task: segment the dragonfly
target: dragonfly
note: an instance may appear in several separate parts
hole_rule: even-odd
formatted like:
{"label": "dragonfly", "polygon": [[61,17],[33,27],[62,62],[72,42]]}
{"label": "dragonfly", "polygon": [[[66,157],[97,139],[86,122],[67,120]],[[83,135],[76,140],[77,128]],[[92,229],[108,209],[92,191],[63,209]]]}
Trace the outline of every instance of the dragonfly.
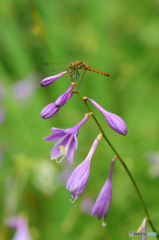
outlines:
{"label": "dragonfly", "polygon": [[81,61],[77,61],[75,62],[71,62],[69,65],[69,69],[71,69],[71,71],[70,71],[72,75],[76,75],[76,80],[80,75],[78,71],[79,70],[84,70],[83,76],[85,72],[85,70],[87,70],[101,74],[105,76],[111,76],[111,75],[105,72],[99,71],[92,68],[83,62]]}

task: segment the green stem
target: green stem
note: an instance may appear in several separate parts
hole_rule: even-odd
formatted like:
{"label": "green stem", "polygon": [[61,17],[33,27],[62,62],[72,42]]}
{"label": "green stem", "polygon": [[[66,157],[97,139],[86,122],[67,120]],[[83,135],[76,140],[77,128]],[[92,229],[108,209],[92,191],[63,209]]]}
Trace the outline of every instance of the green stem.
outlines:
{"label": "green stem", "polygon": [[[156,236],[158,240],[159,240],[159,235],[156,230],[151,220],[148,212],[143,199],[138,187],[136,183],[127,166],[124,161],[121,157],[117,151],[113,146],[106,136],[101,126],[96,118],[94,114],[92,116],[94,120],[98,126],[100,130],[103,135],[104,138],[112,150],[118,158],[120,162],[129,176],[135,188],[140,200],[142,205],[147,218],[149,219],[149,223],[153,231],[157,233],[157,236]],[[84,101],[82,96],[79,91],[77,87],[78,86],[74,84],[75,87],[77,91],[77,93],[80,98],[83,102],[87,108],[89,112],[92,112],[90,108],[86,102],[87,101]]]}

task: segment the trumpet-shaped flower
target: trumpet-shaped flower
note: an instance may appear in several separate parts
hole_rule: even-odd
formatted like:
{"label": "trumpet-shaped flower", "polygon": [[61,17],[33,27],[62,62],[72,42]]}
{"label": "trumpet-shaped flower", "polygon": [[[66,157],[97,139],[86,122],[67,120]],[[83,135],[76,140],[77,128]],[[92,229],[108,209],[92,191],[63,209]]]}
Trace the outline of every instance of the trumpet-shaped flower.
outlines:
{"label": "trumpet-shaped flower", "polygon": [[90,114],[86,114],[82,121],[77,124],[76,126],[65,129],[54,128],[51,128],[51,131],[54,132],[54,133],[44,138],[44,140],[49,141],[54,141],[58,140],[53,147],[51,153],[51,160],[56,159],[61,156],[62,156],[61,160],[57,162],[61,162],[64,158],[66,156],[67,156],[70,163],[74,162],[73,161],[74,154],[74,150],[77,149],[78,143],[77,136],[78,138],[78,132],[81,126],[87,121]]}
{"label": "trumpet-shaped flower", "polygon": [[16,228],[16,232],[12,240],[31,240],[31,238],[29,232],[28,225],[25,219],[21,217],[19,217],[13,216],[15,217],[11,217],[7,219],[6,224],[11,228]]}
{"label": "trumpet-shaped flower", "polygon": [[67,71],[63,71],[65,72],[62,72],[56,75],[47,77],[45,78],[41,81],[41,85],[42,87],[46,87],[46,86],[50,85],[59,78],[63,76],[63,75],[67,73]]}
{"label": "trumpet-shaped flower", "polygon": [[46,119],[50,118],[58,112],[61,106],[62,107],[65,103],[66,105],[67,100],[72,96],[71,90],[72,92],[73,86],[70,86],[68,90],[57,99],[56,102],[51,103],[44,107],[40,114],[42,118]]}
{"label": "trumpet-shaped flower", "polygon": [[98,104],[93,100],[89,98],[87,98],[92,104],[102,112],[105,117],[108,124],[112,129],[121,134],[126,135],[127,133],[127,127],[124,121],[117,115],[113,113],[109,112],[104,109]]}
{"label": "trumpet-shaped flower", "polygon": [[71,192],[71,197],[74,198],[74,201],[79,198],[82,193],[84,190],[86,186],[90,173],[90,162],[94,152],[98,143],[101,138],[101,135],[99,140],[98,136],[94,141],[92,146],[86,158],[72,173],[68,180],[66,185],[66,189],[69,189]]}
{"label": "trumpet-shaped flower", "polygon": [[99,220],[103,215],[104,217],[104,222],[105,220],[110,206],[112,194],[112,186],[111,182],[112,174],[115,162],[116,156],[112,159],[112,160],[110,169],[108,177],[104,185],[101,190],[95,203],[91,213],[91,217],[92,217],[97,214]]}

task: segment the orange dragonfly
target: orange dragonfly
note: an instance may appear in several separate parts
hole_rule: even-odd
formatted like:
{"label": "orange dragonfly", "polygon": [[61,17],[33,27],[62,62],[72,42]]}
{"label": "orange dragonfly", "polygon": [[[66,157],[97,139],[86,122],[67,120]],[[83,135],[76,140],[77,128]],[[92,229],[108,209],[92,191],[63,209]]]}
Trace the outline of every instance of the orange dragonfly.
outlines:
{"label": "orange dragonfly", "polygon": [[81,61],[75,61],[77,62],[72,62],[69,64],[69,68],[68,71],[72,74],[70,75],[75,75],[75,79],[78,79],[80,75],[78,71],[79,70],[84,70],[82,77],[80,81],[79,86],[80,86],[82,80],[85,72],[85,70],[87,70],[101,74],[105,76],[111,76],[111,75],[105,72],[99,71],[92,68],[83,62]]}
{"label": "orange dragonfly", "polygon": [[92,68],[84,63],[85,62],[79,61],[75,61],[77,62],[71,62],[69,65],[69,69],[70,69],[74,70],[71,72],[75,72],[73,74],[77,73],[76,74],[78,75],[78,73],[79,75],[78,70],[87,70],[101,74],[107,76],[111,76],[111,75],[105,72],[99,71]]}

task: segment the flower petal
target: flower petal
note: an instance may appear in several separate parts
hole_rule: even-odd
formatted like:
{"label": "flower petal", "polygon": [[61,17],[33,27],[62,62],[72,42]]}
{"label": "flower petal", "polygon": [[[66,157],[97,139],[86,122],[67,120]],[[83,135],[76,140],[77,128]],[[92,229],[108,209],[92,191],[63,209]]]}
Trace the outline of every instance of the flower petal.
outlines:
{"label": "flower petal", "polygon": [[58,133],[54,133],[44,138],[45,141],[55,141],[61,138],[62,137],[63,137],[67,134],[63,132],[56,132]]}
{"label": "flower petal", "polygon": [[75,142],[74,138],[73,138],[68,151],[68,159],[70,163],[73,163],[74,152],[74,148]]}
{"label": "flower petal", "polygon": [[65,135],[65,136],[59,139],[54,145],[51,151],[51,158],[52,160],[57,158],[61,156],[60,150],[59,146],[61,145],[65,147],[67,143],[70,136],[71,135]]}

